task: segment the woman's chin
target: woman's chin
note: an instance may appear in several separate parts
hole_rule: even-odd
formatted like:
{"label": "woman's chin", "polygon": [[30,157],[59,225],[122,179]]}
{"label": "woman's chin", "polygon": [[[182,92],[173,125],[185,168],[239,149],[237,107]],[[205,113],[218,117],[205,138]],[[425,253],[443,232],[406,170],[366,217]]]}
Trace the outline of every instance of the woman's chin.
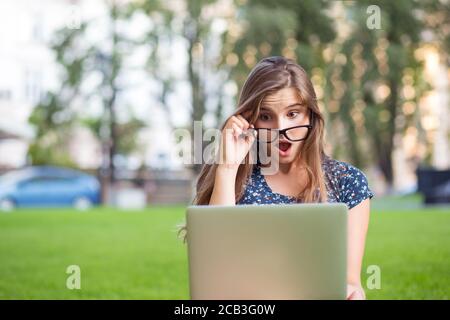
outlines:
{"label": "woman's chin", "polygon": [[289,164],[294,162],[294,158],[290,156],[291,157],[283,157],[281,158],[280,156],[279,163],[282,164]]}

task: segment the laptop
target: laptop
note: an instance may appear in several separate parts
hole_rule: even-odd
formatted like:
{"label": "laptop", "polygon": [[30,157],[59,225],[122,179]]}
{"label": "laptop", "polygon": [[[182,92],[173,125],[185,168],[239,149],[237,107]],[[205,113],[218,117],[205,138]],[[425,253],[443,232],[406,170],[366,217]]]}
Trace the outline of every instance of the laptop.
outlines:
{"label": "laptop", "polygon": [[296,204],[241,205],[233,206],[214,205],[206,206],[189,206],[186,211],[188,263],[190,297],[194,300],[255,300],[346,299],[347,235],[347,221],[348,207],[343,203],[302,203]]}

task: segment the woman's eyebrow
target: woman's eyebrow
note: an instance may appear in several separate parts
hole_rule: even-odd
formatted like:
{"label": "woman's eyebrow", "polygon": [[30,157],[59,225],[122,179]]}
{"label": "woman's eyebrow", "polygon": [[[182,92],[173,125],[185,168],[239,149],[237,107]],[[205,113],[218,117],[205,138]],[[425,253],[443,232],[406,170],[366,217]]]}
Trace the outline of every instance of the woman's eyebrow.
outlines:
{"label": "woman's eyebrow", "polygon": [[[284,109],[286,109],[297,106],[302,107],[306,107],[306,105],[304,104],[299,103],[295,103],[290,105],[289,105],[283,108]],[[269,107],[265,106],[261,106],[261,109],[260,110],[268,111],[272,111],[273,110]]]}
{"label": "woman's eyebrow", "polygon": [[297,106],[302,107],[306,107],[306,105],[304,104],[299,103],[295,103],[291,105],[285,107],[284,109],[288,109],[288,108]]}

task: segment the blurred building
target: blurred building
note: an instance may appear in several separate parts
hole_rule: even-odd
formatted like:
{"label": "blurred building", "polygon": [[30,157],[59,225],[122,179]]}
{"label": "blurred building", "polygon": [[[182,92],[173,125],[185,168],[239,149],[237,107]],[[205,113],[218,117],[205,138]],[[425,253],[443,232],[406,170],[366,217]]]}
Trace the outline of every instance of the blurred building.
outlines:
{"label": "blurred building", "polygon": [[29,127],[23,126],[22,127],[5,122],[0,120],[0,173],[5,170],[26,165],[26,157],[29,140],[33,137]]}

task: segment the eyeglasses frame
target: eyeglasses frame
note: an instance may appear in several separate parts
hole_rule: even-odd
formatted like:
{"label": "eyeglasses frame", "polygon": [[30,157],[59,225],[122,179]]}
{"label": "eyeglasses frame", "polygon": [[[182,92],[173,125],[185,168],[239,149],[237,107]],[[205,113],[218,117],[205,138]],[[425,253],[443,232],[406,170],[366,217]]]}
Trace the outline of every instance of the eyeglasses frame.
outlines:
{"label": "eyeglasses frame", "polygon": [[[280,129],[266,128],[252,128],[252,130],[264,130],[277,131],[278,135],[279,138],[281,134],[288,140],[292,142],[297,142],[302,141],[307,139],[313,126],[311,123],[312,123],[314,113],[310,109],[310,124],[306,125],[303,125],[295,126],[279,130]],[[305,137],[301,139],[293,139],[289,138],[286,134],[286,131],[297,128],[300,128],[303,127],[309,128]],[[276,140],[276,138],[272,140],[265,143],[270,143]]]}

